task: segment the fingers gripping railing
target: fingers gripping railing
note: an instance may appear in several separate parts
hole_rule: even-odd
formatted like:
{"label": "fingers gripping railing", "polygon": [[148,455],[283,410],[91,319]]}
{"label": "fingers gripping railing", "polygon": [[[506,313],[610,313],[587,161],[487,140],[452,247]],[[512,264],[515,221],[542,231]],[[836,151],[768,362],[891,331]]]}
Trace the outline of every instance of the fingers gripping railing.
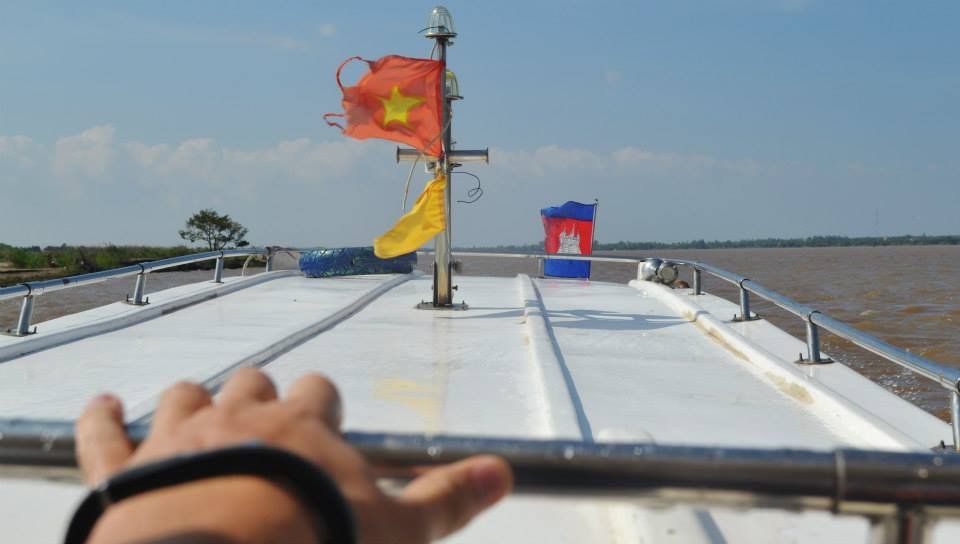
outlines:
{"label": "fingers gripping railing", "polygon": [[[828,451],[677,446],[649,443],[595,443],[506,439],[446,435],[432,436],[347,432],[341,436],[372,464],[399,478],[411,475],[413,468],[459,461],[480,454],[498,455],[512,466],[516,493],[576,495],[582,497],[618,498],[662,508],[665,503],[742,508],[784,508],[796,511],[822,511],[869,517],[881,542],[922,542],[931,522],[960,513],[960,457],[934,453],[874,451],[847,449]],[[76,443],[72,422],[0,419],[0,477],[7,469],[20,476],[69,475],[65,471],[77,466]],[[133,444],[141,443],[149,430],[141,424],[128,425],[126,433]]]}
{"label": "fingers gripping railing", "polygon": [[36,333],[36,326],[31,331],[30,326],[35,297],[45,293],[97,283],[110,279],[136,275],[136,279],[132,297],[128,297],[127,302],[134,305],[149,304],[149,298],[145,297],[145,275],[151,272],[209,260],[216,260],[213,281],[221,284],[225,258],[258,255],[267,256],[268,270],[272,269],[271,259],[275,248],[243,248],[239,249],[227,249],[186,255],[128,266],[120,268],[72,276],[65,278],[28,282],[0,289],[0,300],[22,297],[21,308],[16,327],[8,330],[6,334],[17,336],[24,336]]}

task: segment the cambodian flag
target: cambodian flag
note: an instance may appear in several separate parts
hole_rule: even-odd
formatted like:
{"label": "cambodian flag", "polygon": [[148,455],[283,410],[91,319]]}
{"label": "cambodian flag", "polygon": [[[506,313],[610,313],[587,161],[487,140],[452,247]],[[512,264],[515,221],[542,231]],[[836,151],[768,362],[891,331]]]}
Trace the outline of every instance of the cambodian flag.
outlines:
{"label": "cambodian flag", "polygon": [[[545,232],[544,248],[547,254],[561,254],[588,255],[592,254],[593,226],[597,204],[585,204],[569,201],[560,206],[540,209]],[[544,275],[558,277],[581,278],[590,278],[590,261],[548,259],[544,264]]]}

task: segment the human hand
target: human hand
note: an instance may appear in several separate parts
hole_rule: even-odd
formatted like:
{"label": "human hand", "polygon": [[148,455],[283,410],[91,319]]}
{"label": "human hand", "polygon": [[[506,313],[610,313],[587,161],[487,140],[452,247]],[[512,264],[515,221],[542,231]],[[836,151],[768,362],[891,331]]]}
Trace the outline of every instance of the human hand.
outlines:
{"label": "human hand", "polygon": [[[84,478],[92,485],[124,469],[179,454],[233,445],[255,439],[292,451],[320,466],[338,485],[354,511],[361,543],[422,543],[440,538],[457,530],[508,493],[512,483],[510,469],[503,460],[490,456],[476,456],[457,463],[426,470],[395,497],[383,493],[375,483],[376,469],[340,437],[341,400],[332,382],[316,374],[306,375],[292,385],[284,399],[278,399],[276,389],[265,373],[252,369],[242,369],[227,381],[215,402],[201,386],[183,381],[169,388],[160,399],[147,439],[135,450],[124,431],[121,401],[104,394],[90,402],[77,423],[77,451]],[[110,507],[94,529],[90,543],[141,541],[200,534],[218,537],[210,542],[315,541],[316,537],[308,517],[291,495],[267,481],[245,476],[203,480],[136,496]]]}

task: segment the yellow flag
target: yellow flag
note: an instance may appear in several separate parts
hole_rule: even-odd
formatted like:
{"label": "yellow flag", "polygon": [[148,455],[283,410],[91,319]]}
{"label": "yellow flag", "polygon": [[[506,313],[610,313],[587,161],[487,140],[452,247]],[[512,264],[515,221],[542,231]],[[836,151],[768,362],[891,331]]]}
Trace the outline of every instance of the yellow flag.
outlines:
{"label": "yellow flag", "polygon": [[376,256],[383,259],[391,258],[414,251],[445,229],[444,193],[447,181],[445,176],[441,174],[427,184],[409,212],[403,215],[390,230],[374,240],[374,251]]}

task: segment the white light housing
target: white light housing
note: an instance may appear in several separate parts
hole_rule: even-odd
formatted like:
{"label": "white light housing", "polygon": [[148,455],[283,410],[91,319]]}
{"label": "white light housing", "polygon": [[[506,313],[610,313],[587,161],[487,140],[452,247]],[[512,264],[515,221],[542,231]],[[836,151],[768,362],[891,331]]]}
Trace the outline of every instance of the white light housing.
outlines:
{"label": "white light housing", "polygon": [[453,22],[452,16],[445,6],[435,6],[431,12],[428,21],[425,36],[429,38],[451,38],[457,35]]}

